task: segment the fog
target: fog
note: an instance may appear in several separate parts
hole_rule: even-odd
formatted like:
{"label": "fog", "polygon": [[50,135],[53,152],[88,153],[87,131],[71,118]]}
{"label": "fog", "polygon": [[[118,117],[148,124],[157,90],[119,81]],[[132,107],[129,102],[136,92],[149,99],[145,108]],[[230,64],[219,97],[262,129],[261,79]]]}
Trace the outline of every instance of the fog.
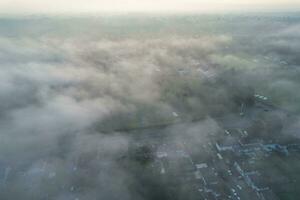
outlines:
{"label": "fog", "polygon": [[[134,142],[134,137],[144,131],[138,128],[164,126],[161,133],[169,136],[171,141],[191,140],[195,145],[206,143],[206,133],[217,133],[221,128],[216,119],[239,112],[241,101],[248,101],[248,89],[268,96],[273,103],[296,116],[291,129],[299,127],[300,95],[297,91],[300,86],[299,72],[300,58],[300,16],[296,14],[288,15],[265,15],[171,16],[167,17],[133,16],[87,17],[61,18],[35,17],[23,19],[13,18],[4,18],[0,19],[0,114],[0,164],[10,171],[4,173],[0,188],[0,199],[22,199],[26,200],[55,199],[61,200],[78,199],[168,199],[162,195],[156,196],[148,191],[159,188],[163,191],[164,185],[155,185],[155,176],[144,174],[146,166],[129,160],[127,153]],[[145,189],[139,183],[145,179],[153,184]]]}

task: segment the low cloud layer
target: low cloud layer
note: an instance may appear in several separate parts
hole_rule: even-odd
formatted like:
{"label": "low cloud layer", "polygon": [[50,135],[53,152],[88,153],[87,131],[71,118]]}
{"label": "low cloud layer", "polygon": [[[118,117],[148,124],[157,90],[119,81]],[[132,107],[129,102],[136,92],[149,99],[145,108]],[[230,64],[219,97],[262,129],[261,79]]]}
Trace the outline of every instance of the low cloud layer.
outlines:
{"label": "low cloud layer", "polygon": [[[282,19],[275,16],[249,17],[243,26],[229,31],[226,27],[236,27],[234,21],[240,16],[208,19],[199,18],[141,19],[148,23],[141,26],[136,18],[130,30],[118,23],[117,19],[110,19],[115,26],[106,27],[107,19],[65,19],[43,20],[27,18],[25,24],[15,19],[0,19],[0,23],[11,23],[8,28],[13,31],[14,37],[9,37],[4,30],[0,30],[0,77],[2,81],[0,88],[0,165],[7,169],[2,178],[3,182],[0,189],[0,196],[4,199],[57,199],[61,200],[78,199],[146,199],[147,192],[138,187],[139,180],[134,173],[142,169],[134,164],[125,162],[128,150],[134,141],[132,134],[123,131],[143,127],[201,120],[194,124],[185,124],[163,129],[163,133],[170,133],[173,141],[180,141],[184,138],[199,144],[204,142],[207,132],[217,132],[220,128],[214,119],[237,111],[240,106],[239,96],[247,96],[244,92],[244,88],[251,88],[268,96],[277,104],[297,115],[300,110],[298,103],[300,99],[297,89],[300,83],[299,78],[300,29],[298,16]],[[87,26],[77,27],[77,23],[82,24],[86,20]],[[55,29],[61,24],[65,24],[65,29]],[[255,29],[264,25],[265,29],[261,32]],[[174,26],[168,27],[168,19]],[[205,20],[206,25],[198,25]],[[91,24],[98,25],[93,30]],[[186,20],[190,25],[181,22]],[[300,122],[294,122],[296,127]],[[145,26],[149,31],[144,31]],[[24,29],[24,34],[19,30]],[[40,27],[34,27],[40,23]],[[101,30],[102,25],[106,28]]]}

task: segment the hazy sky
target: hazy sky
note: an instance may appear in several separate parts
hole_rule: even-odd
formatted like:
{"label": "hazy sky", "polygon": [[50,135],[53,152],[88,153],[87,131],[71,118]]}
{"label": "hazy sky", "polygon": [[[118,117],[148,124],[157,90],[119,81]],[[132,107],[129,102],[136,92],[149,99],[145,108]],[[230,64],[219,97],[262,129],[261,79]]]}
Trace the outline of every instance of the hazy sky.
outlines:
{"label": "hazy sky", "polygon": [[300,0],[0,0],[0,13],[5,14],[19,14],[58,13],[64,13],[105,12],[179,12],[205,12],[238,10],[288,10],[290,9],[295,10],[300,9]]}

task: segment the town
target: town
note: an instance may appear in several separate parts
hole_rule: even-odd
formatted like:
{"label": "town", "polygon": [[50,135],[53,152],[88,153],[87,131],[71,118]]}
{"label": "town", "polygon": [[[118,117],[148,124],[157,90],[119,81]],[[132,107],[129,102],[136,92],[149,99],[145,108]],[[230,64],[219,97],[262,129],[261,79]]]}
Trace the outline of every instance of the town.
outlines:
{"label": "town", "polygon": [[[243,114],[236,118],[235,127],[227,124],[222,120],[218,122],[222,128],[221,132],[213,133],[198,133],[204,139],[198,143],[192,140],[188,136],[177,139],[172,139],[167,134],[163,135],[160,131],[148,131],[144,134],[138,136],[134,144],[137,152],[135,158],[140,161],[151,160],[152,169],[164,184],[167,185],[167,198],[174,199],[182,199],[177,195],[184,190],[185,199],[222,200],[228,199],[241,200],[271,200],[282,199],[273,191],[284,191],[283,188],[279,189],[278,187],[293,188],[292,185],[296,185],[299,178],[290,174],[291,178],[273,172],[272,162],[278,158],[285,160],[289,163],[289,159],[299,159],[300,153],[300,140],[293,138],[291,141],[291,136],[284,136],[274,130],[274,134],[262,135],[252,131],[265,131],[262,129],[273,130],[268,127],[267,122],[260,122],[266,126],[260,129],[254,128],[260,119],[255,118],[267,112],[279,112],[280,116],[288,117],[285,112],[280,110],[266,102],[267,97],[254,94],[255,105],[249,109],[244,109]],[[242,122],[246,119],[252,123],[246,125]],[[288,188],[286,193],[291,193]]]}

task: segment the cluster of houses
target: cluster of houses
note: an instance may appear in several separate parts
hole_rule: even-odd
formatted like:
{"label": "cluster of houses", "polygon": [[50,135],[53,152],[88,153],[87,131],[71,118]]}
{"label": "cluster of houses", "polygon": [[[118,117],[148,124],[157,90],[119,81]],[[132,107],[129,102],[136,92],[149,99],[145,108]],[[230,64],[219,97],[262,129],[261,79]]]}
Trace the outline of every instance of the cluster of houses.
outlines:
{"label": "cluster of houses", "polygon": [[[215,138],[211,138],[209,143],[199,146],[199,154],[209,154],[209,159],[201,160],[188,151],[189,146],[194,145],[187,142],[182,142],[178,144],[165,143],[157,146],[156,156],[157,168],[161,176],[173,178],[177,177],[185,182],[178,182],[178,185],[189,185],[194,189],[195,195],[204,200],[261,200],[277,200],[278,198],[273,191],[267,184],[262,173],[255,169],[251,169],[251,163],[258,159],[270,156],[274,154],[284,156],[290,156],[290,150],[300,150],[300,145],[296,144],[290,144],[286,145],[273,143],[265,143],[263,140],[257,139],[247,143],[243,139],[251,135],[245,130],[236,130],[236,135],[228,130],[224,130],[225,136],[219,140]],[[172,171],[172,164],[178,168],[175,175]],[[179,161],[184,164],[179,165],[180,167],[175,163]]]}

